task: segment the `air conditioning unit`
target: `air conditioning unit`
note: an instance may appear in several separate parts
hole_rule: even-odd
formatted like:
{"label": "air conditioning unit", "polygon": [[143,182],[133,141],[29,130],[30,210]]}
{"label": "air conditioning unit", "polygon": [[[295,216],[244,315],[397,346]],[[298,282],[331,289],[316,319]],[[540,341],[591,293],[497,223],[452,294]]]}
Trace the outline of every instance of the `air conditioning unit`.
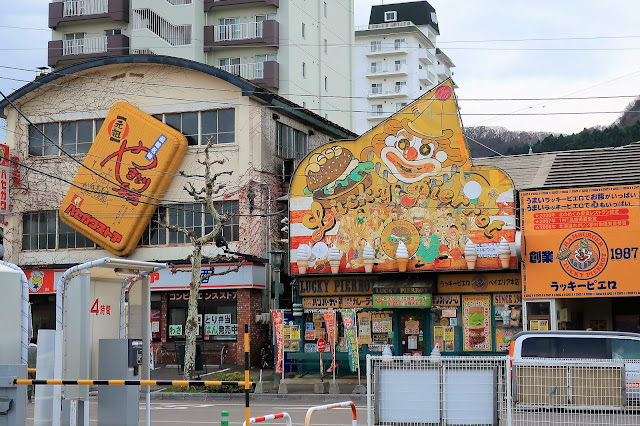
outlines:
{"label": "air conditioning unit", "polygon": [[262,313],[260,314],[256,314],[256,315],[255,319],[256,323],[269,323],[270,321],[270,314],[268,313]]}

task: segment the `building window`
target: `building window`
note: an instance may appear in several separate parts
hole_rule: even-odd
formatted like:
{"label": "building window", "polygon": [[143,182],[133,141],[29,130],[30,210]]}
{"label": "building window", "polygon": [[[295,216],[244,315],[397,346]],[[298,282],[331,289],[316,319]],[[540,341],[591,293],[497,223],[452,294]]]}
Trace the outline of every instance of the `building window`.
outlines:
{"label": "building window", "polygon": [[324,90],[327,91],[328,89],[328,78],[326,75],[324,78]]}
{"label": "building window", "polygon": [[383,71],[383,63],[381,62],[373,62],[372,61],[370,71],[371,69],[371,73],[379,73]]}
{"label": "building window", "polygon": [[407,82],[405,81],[398,81],[400,82],[395,82],[395,93],[399,93],[403,92],[406,88]]}
{"label": "building window", "polygon": [[49,156],[58,154],[58,149],[57,145],[59,144],[59,123],[49,123],[30,125],[29,128],[29,154],[35,156]]}
{"label": "building window", "polygon": [[323,6],[325,7],[323,7],[324,13],[324,17],[327,17],[327,2],[325,1]]}
{"label": "building window", "polygon": [[235,75],[240,75],[240,57],[236,57],[232,58],[219,58],[219,68],[227,72],[231,73]]}
{"label": "building window", "polygon": [[295,129],[280,122],[277,122],[276,149],[276,154],[284,158],[297,159],[303,159],[307,153],[307,134]]}
{"label": "building window", "polygon": [[397,19],[397,12],[395,11],[386,11],[384,14],[384,20],[385,22],[389,22],[396,21]]}
{"label": "building window", "polygon": [[382,115],[383,113],[383,105],[381,104],[375,104],[371,106],[371,111],[373,115]]}
{"label": "building window", "polygon": [[120,29],[112,29],[110,30],[105,30],[105,36],[118,35],[122,34],[122,30]]}
{"label": "building window", "polygon": [[93,120],[79,120],[81,121],[65,122],[61,123],[62,137],[62,147],[68,154],[88,153],[93,141],[94,135],[94,124]]}
{"label": "building window", "polygon": [[302,23],[301,30],[302,39],[303,38],[305,38],[305,23]]}
{"label": "building window", "polygon": [[255,22],[260,23],[258,22],[263,22],[269,20],[276,20],[276,15],[274,14],[266,14],[264,15],[256,15],[255,18]]}
{"label": "building window", "polygon": [[23,213],[22,250],[64,249],[75,248],[92,248],[96,245],[90,240],[60,221],[56,210]]}
{"label": "building window", "polygon": [[266,54],[264,55],[257,55],[255,56],[256,60],[256,63],[261,64],[264,62],[269,61],[277,61],[277,55],[275,54]]}
{"label": "building window", "polygon": [[374,83],[372,84],[371,85],[371,94],[375,95],[376,94],[382,94],[383,92],[383,87],[382,83]]}
{"label": "building window", "polygon": [[306,65],[303,61],[302,66],[302,74],[303,78],[306,78]]}
{"label": "building window", "polygon": [[370,51],[373,52],[377,52],[382,51],[382,41],[380,40],[376,40],[378,41],[371,41],[370,44]]}
{"label": "building window", "polygon": [[80,154],[88,152],[94,139],[103,123],[105,119],[99,119],[95,120],[81,120],[77,121],[45,123],[29,125],[29,154],[33,156],[45,156],[66,155],[58,150],[58,146],[61,146],[64,151],[69,154]]}
{"label": "building window", "polygon": [[302,103],[302,107],[305,108],[306,108],[306,103],[304,100]]}
{"label": "building window", "polygon": [[394,42],[394,49],[397,50],[404,48],[404,47],[406,44],[406,39],[395,39]]}
{"label": "building window", "polygon": [[399,71],[403,70],[406,65],[407,65],[407,61],[405,60],[396,60],[394,66],[395,64],[395,71]]}
{"label": "building window", "polygon": [[324,53],[327,54],[328,48],[328,44],[327,39],[324,39]]}
{"label": "building window", "polygon": [[407,102],[403,102],[399,103],[396,103],[396,111],[399,111],[407,106]]}
{"label": "building window", "polygon": [[[170,225],[176,225],[186,230],[193,231],[196,239],[212,231],[214,227],[214,218],[208,211],[204,203],[191,203],[182,205],[162,206],[158,207],[141,238],[140,246],[150,246],[172,244],[190,244],[190,239],[187,235],[177,232],[171,232],[161,225],[166,223],[167,216]],[[239,241],[239,225],[238,216],[234,216],[239,207],[238,201],[224,201],[214,203],[216,210],[219,214],[229,215],[228,220],[222,225],[221,234],[226,241]]]}
{"label": "building window", "polygon": [[164,121],[168,125],[181,132],[185,135],[190,146],[201,145],[206,145],[210,142],[213,144],[235,143],[235,109],[221,109],[219,110],[210,110],[198,112],[193,112],[162,114],[153,115],[159,120]]}

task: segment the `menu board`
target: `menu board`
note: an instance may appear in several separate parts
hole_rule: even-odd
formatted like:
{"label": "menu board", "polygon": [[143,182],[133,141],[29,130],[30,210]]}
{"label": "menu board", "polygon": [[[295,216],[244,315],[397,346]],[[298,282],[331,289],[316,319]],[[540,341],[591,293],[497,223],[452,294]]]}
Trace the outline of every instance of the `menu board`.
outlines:
{"label": "menu board", "polygon": [[495,333],[496,331],[496,351],[508,351],[510,346],[511,341],[518,332],[522,330],[514,328],[496,328]]}
{"label": "menu board", "polygon": [[464,351],[492,351],[491,317],[491,295],[465,295],[462,302],[463,308],[463,331]]}
{"label": "menu board", "polygon": [[371,314],[367,312],[361,312],[358,317],[359,327],[358,338],[359,344],[372,344],[371,327]]}

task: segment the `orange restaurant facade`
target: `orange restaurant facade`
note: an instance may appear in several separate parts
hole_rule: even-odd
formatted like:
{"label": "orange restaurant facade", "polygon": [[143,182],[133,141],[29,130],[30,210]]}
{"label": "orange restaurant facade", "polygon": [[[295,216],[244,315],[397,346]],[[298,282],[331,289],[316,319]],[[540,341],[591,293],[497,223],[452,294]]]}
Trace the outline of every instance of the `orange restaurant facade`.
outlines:
{"label": "orange restaurant facade", "polygon": [[523,237],[523,291],[525,324],[528,329],[577,330],[592,329],[640,332],[640,287],[636,277],[640,268],[638,245],[640,234],[640,185],[597,187],[569,189],[554,189],[520,192],[521,222]]}
{"label": "orange restaurant facade", "polygon": [[[522,328],[521,318],[522,288],[518,271],[513,183],[507,174],[494,167],[472,167],[463,136],[452,84],[449,79],[354,141],[332,142],[313,151],[302,160],[293,178],[290,193],[290,271],[296,278],[297,300],[303,311],[296,321],[298,342],[285,344],[298,360],[317,362],[317,343],[319,338],[327,338],[327,325],[322,314],[328,310],[355,309],[361,353],[379,354],[388,345],[393,354],[429,354],[436,343],[444,354],[498,353],[507,350],[509,338]],[[344,347],[342,326],[337,315],[337,355]]]}

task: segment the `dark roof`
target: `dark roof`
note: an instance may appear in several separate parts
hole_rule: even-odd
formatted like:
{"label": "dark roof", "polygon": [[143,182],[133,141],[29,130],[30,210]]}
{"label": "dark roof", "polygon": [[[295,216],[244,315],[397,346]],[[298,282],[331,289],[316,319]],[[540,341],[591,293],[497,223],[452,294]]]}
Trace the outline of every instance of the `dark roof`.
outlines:
{"label": "dark roof", "polygon": [[[8,99],[14,102],[39,87],[53,82],[66,76],[82,72],[89,69],[104,66],[122,64],[152,64],[167,65],[185,68],[204,73],[221,79],[241,89],[243,96],[256,97],[272,107],[274,111],[294,117],[308,125],[322,131],[335,139],[352,139],[358,136],[354,133],[334,123],[311,111],[304,109],[298,105],[284,98],[245,79],[212,66],[182,58],[158,55],[127,55],[95,59],[70,65],[41,76],[21,87],[9,95]],[[0,117],[4,117],[4,110],[10,103],[3,98],[0,102]]]}
{"label": "dark roof", "polygon": [[375,5],[371,7],[369,24],[385,24],[384,13],[390,11],[397,11],[397,22],[410,21],[417,26],[424,25],[431,25],[435,31],[439,33],[438,23],[432,21],[432,13],[436,12],[434,8],[426,1],[420,1],[416,2],[399,3],[391,4]]}
{"label": "dark roof", "polygon": [[522,155],[472,159],[472,165],[477,166],[487,166],[498,167],[505,171],[513,180],[516,190],[588,187],[640,184],[640,141],[620,147],[601,148]]}

